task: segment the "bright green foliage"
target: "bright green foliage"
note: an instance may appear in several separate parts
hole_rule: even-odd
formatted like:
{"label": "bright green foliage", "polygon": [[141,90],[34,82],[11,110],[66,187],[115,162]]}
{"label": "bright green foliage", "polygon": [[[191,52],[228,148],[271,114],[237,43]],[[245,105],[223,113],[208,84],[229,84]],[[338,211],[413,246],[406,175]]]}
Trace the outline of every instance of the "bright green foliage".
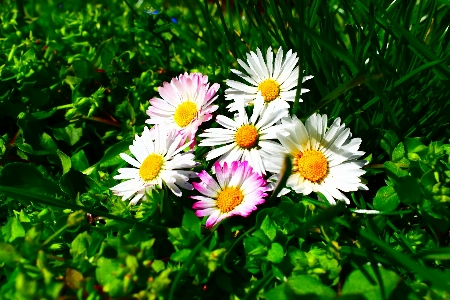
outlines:
{"label": "bright green foliage", "polygon": [[[0,10],[0,294],[2,299],[297,299],[441,299],[450,298],[450,140],[449,39],[450,2],[442,0],[406,1],[333,0],[291,1],[282,0],[212,1],[139,1],[119,0],[83,1],[1,1]],[[340,117],[354,136],[362,139],[361,149],[367,153],[364,179],[370,190],[347,193],[352,204],[331,206],[321,196],[290,193],[280,198],[273,196],[247,218],[233,217],[210,232],[192,210],[194,191],[184,191],[180,199],[166,189],[150,191],[139,205],[133,206],[111,192],[118,169],[127,165],[118,155],[127,151],[133,137],[144,129],[149,98],[157,96],[159,86],[184,72],[201,72],[220,85],[218,114],[226,113],[225,79],[239,79],[230,69],[240,69],[237,59],[245,60],[247,52],[259,47],[264,53],[268,47],[298,52],[300,71],[315,78],[297,86],[309,89],[290,110],[303,120],[316,111],[327,114],[330,120]],[[212,166],[205,158],[207,149],[196,146],[197,173]],[[214,125],[213,121],[202,124],[200,131]]]}

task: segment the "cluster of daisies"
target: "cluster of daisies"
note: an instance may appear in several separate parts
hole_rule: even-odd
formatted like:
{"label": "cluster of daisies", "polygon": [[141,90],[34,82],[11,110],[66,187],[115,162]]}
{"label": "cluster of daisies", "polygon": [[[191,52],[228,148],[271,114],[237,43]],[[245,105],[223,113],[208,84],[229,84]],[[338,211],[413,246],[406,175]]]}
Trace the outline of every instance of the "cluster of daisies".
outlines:
{"label": "cluster of daisies", "polygon": [[[269,47],[264,60],[261,50],[247,54],[247,64],[238,58],[239,64],[245,72],[231,70],[246,82],[226,80],[225,99],[231,101],[227,108],[231,115],[217,115],[215,119],[219,126],[207,129],[199,135],[198,128],[202,123],[211,120],[218,107],[214,102],[218,96],[219,83],[209,84],[207,76],[198,73],[182,74],[158,88],[160,98],[151,99],[146,123],[154,125],[150,129],[146,126],[141,136],[137,135],[129,149],[133,156],[123,153],[119,156],[133,167],[120,169],[114,178],[126,180],[110,189],[124,200],[131,199],[131,204],[136,204],[149,189],[162,188],[164,183],[177,197],[182,195],[180,188],[199,191],[199,195],[190,197],[196,201],[193,207],[199,217],[207,216],[206,227],[211,228],[226,218],[237,215],[245,217],[257,209],[256,205],[262,204],[279,177],[286,154],[291,158],[293,169],[286,185],[279,195],[292,191],[307,195],[313,192],[319,192],[332,204],[339,200],[349,203],[349,199],[342,193],[367,188],[361,181],[360,176],[364,174],[362,167],[367,161],[357,159],[365,153],[358,150],[362,139],[352,137],[349,129],[336,118],[329,128],[326,115],[313,114],[303,123],[295,116],[289,116],[289,102],[294,102],[299,74],[297,54],[290,50],[284,55],[281,47],[275,55]],[[191,169],[197,165],[193,151],[194,147],[210,147],[205,160],[216,160],[212,170],[203,170],[198,174]],[[304,76],[302,81],[309,80],[313,76]],[[310,91],[302,88],[301,93]],[[197,136],[201,142],[196,145]]]}

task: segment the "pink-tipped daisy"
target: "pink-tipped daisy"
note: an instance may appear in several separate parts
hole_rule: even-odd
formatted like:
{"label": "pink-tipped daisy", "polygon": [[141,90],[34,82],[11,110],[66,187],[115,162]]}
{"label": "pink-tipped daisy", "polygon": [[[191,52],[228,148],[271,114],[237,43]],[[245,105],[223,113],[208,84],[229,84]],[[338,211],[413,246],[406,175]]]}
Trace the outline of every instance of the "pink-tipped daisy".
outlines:
{"label": "pink-tipped daisy", "polygon": [[188,170],[197,164],[194,160],[194,154],[190,152],[179,153],[184,149],[189,146],[190,142],[180,146],[180,142],[183,137],[174,130],[170,131],[161,126],[157,125],[152,128],[152,132],[145,126],[142,136],[136,135],[132,145],[129,148],[135,158],[121,152],[120,157],[133,166],[133,168],[121,168],[118,170],[120,174],[114,176],[114,179],[128,179],[111,188],[115,195],[121,196],[123,201],[132,197],[131,204],[135,204],[145,195],[145,191],[149,189],[162,188],[163,182],[177,196],[182,196],[179,186],[189,190],[193,190],[193,186],[188,182],[189,178],[197,177],[196,173]]}
{"label": "pink-tipped daisy", "polygon": [[217,179],[217,183],[206,171],[202,171],[199,175],[200,183],[193,183],[194,188],[205,196],[191,196],[192,199],[199,200],[193,206],[198,217],[209,216],[206,222],[206,227],[211,228],[226,218],[238,215],[245,217],[249,216],[251,212],[257,209],[256,205],[264,203],[267,195],[265,192],[268,190],[266,181],[257,173],[253,172],[253,168],[245,160],[244,162],[234,161],[229,165],[225,162],[222,167],[217,161],[214,166]]}
{"label": "pink-tipped daisy", "polygon": [[219,84],[215,83],[210,86],[208,82],[208,77],[199,73],[184,73],[172,79],[170,83],[164,82],[162,87],[157,88],[161,98],[154,97],[150,101],[150,106],[147,111],[150,118],[145,121],[149,124],[160,124],[166,126],[169,130],[176,129],[185,138],[182,143],[186,140],[195,142],[195,134],[199,126],[204,122],[209,121],[212,117],[212,113],[218,109],[218,105],[212,105],[212,102],[218,97],[216,94],[220,86]]}
{"label": "pink-tipped daisy", "polygon": [[[283,57],[283,51],[280,46],[274,60],[272,49],[269,47],[266,54],[266,61],[258,47],[256,52],[247,53],[247,61],[248,65],[240,59],[237,60],[240,66],[245,70],[246,74],[238,70],[232,69],[231,71],[246,81],[247,83],[231,80],[227,80],[226,83],[229,87],[225,92],[225,99],[235,101],[227,107],[232,111],[237,110],[236,99],[244,99],[246,104],[253,102],[258,97],[263,97],[265,105],[288,109],[290,106],[287,101],[294,101],[296,93],[296,89],[298,81],[299,69],[297,65],[298,59],[297,54],[291,50],[287,52],[285,57]],[[303,76],[302,82],[314,77],[312,76]],[[301,94],[308,92],[308,89],[302,88]],[[302,98],[298,101],[302,102]]]}

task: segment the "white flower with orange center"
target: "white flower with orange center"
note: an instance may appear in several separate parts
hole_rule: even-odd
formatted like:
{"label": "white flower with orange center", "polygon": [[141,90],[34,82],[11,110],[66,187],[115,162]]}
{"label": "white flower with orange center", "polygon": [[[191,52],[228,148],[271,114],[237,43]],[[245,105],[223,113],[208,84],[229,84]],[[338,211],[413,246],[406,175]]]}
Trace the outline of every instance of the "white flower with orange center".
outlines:
{"label": "white flower with orange center", "polygon": [[190,142],[180,146],[181,141],[184,137],[176,132],[175,130],[169,131],[162,126],[156,125],[150,130],[145,126],[142,136],[136,135],[132,145],[129,148],[135,158],[121,152],[120,157],[133,166],[133,168],[121,168],[117,171],[121,174],[114,176],[114,179],[127,179],[127,181],[122,182],[111,188],[115,195],[122,196],[122,200],[126,200],[132,197],[131,204],[135,204],[145,195],[145,191],[149,189],[162,188],[163,182],[176,196],[181,196],[182,193],[179,187],[192,190],[193,186],[188,182],[189,178],[197,177],[196,173],[188,170],[197,164],[194,160],[194,154],[190,152],[179,153],[191,144]]}
{"label": "white flower with orange center", "polygon": [[277,153],[283,150],[280,144],[272,140],[277,140],[277,132],[282,132],[285,125],[280,124],[273,125],[282,118],[288,115],[288,111],[284,109],[274,110],[274,107],[270,108],[264,107],[263,101],[256,101],[254,106],[252,115],[250,119],[248,117],[244,107],[244,101],[239,101],[238,113],[234,120],[222,115],[217,116],[216,121],[225,128],[210,128],[200,135],[203,139],[198,146],[221,146],[210,151],[206,156],[206,160],[211,160],[220,156],[218,161],[221,163],[226,162],[230,163],[237,160],[248,161],[258,174],[266,174],[265,167],[265,162],[273,153]]}
{"label": "white flower with orange center", "polygon": [[218,109],[218,105],[212,105],[212,103],[217,97],[216,93],[220,86],[216,83],[210,87],[208,81],[208,77],[198,73],[186,73],[181,75],[177,78],[173,78],[170,83],[164,82],[162,87],[157,88],[161,98],[152,98],[147,113],[151,118],[145,121],[149,124],[164,124],[169,130],[176,129],[189,141],[193,140],[195,144],[195,134],[201,124],[212,118],[212,113]]}
{"label": "white flower with orange center", "polygon": [[222,167],[217,161],[214,166],[217,181],[212,178],[206,171],[199,172],[200,183],[193,183],[195,189],[205,196],[191,196],[192,199],[199,200],[193,206],[198,217],[209,216],[206,222],[206,227],[211,228],[226,218],[238,215],[245,217],[249,216],[251,212],[257,209],[256,205],[264,203],[267,189],[266,182],[259,174],[253,171],[247,161],[241,162],[235,161],[230,164],[224,163]]}
{"label": "white flower with orange center", "polygon": [[[277,135],[286,152],[291,155],[293,168],[286,186],[292,188],[295,192],[307,195],[313,192],[321,192],[331,204],[336,204],[335,199],[344,201],[349,204],[349,200],[341,191],[346,192],[355,191],[359,189],[367,190],[366,186],[362,183],[360,177],[366,172],[361,168],[368,162],[364,160],[356,160],[365,153],[358,150],[361,143],[361,138],[351,138],[350,130],[340,123],[340,118],[335,119],[331,126],[327,131],[327,115],[312,114],[304,124],[294,116],[281,121],[285,124],[292,124],[285,129],[290,135]],[[270,164],[269,171],[276,173],[280,171],[276,164]],[[281,165],[281,157],[278,165]]]}
{"label": "white flower with orange center", "polygon": [[[286,102],[295,100],[299,69],[297,65],[298,59],[297,54],[289,50],[283,59],[283,48],[279,48],[274,61],[271,47],[268,48],[265,61],[259,48],[254,52],[247,53],[247,59],[248,65],[239,59],[237,61],[247,74],[234,69],[230,70],[239,76],[248,83],[244,83],[232,80],[227,80],[226,83],[229,87],[225,92],[225,98],[229,100],[244,99],[246,105],[252,102],[258,97],[263,98],[266,105],[271,106],[282,107],[287,109],[291,106]],[[227,106],[232,111],[237,110],[236,101]],[[301,79],[303,83],[314,76],[306,76]],[[310,89],[301,88],[301,94],[308,92]],[[302,103],[302,98],[298,100]]]}

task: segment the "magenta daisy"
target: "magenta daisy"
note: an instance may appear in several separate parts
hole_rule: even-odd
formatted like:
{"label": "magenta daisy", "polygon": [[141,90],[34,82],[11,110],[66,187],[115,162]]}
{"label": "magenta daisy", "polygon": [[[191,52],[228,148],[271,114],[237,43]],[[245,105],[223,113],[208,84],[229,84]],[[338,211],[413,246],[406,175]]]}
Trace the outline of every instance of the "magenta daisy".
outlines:
{"label": "magenta daisy", "polygon": [[201,180],[200,183],[193,183],[194,188],[205,196],[191,196],[192,199],[199,200],[193,206],[198,217],[209,216],[206,223],[206,228],[211,228],[226,218],[238,215],[245,217],[249,216],[251,212],[257,209],[256,205],[264,203],[267,195],[265,192],[268,190],[267,183],[258,173],[254,172],[252,168],[247,161],[240,162],[235,160],[230,166],[224,162],[222,167],[218,161],[214,164],[217,182],[204,170],[198,175]]}
{"label": "magenta daisy", "polygon": [[154,97],[150,101],[150,106],[147,111],[150,118],[145,122],[149,124],[164,124],[169,130],[176,129],[185,138],[182,142],[193,140],[192,148],[195,142],[195,134],[201,124],[212,118],[212,113],[218,109],[218,105],[212,105],[212,103],[217,97],[216,93],[221,85],[215,83],[210,86],[208,82],[208,77],[199,73],[184,73],[177,78],[173,78],[170,83],[164,82],[162,87],[157,88],[161,98]]}

